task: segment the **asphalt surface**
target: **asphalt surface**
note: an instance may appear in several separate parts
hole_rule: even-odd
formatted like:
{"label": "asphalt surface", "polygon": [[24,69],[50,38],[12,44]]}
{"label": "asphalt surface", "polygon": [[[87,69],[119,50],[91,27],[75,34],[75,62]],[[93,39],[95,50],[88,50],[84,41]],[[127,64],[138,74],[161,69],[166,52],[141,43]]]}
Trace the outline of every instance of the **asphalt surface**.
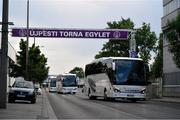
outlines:
{"label": "asphalt surface", "polygon": [[180,104],[178,103],[165,103],[154,101],[141,101],[136,103],[132,103],[129,101],[115,100],[117,101],[104,101],[101,97],[97,100],[90,100],[85,96],[81,94],[78,94],[74,95],[68,94],[64,95],[55,93],[49,93],[47,96],[57,118],[60,119],[180,119]]}
{"label": "asphalt surface", "polygon": [[16,100],[16,102],[14,103],[8,103],[7,105],[7,109],[0,109],[0,119],[35,119],[40,118],[42,112],[41,110],[42,100],[42,96],[38,96],[35,104],[32,104],[28,101],[24,101]]}
{"label": "asphalt surface", "polygon": [[5,109],[0,109],[0,119],[32,119],[57,119],[47,97],[48,92],[43,89],[42,91],[42,95],[38,95],[37,98],[36,103],[34,104],[32,104],[28,101],[18,100],[17,99],[15,103],[7,103],[7,108]]}

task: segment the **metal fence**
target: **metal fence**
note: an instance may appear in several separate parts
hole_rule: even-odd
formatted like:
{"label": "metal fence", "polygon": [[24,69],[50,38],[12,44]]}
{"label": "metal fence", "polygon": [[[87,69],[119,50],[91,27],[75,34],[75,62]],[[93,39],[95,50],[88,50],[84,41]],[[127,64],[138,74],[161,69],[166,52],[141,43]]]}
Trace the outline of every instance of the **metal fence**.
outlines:
{"label": "metal fence", "polygon": [[162,96],[162,78],[157,78],[151,81],[155,81],[150,85],[148,87],[148,97],[151,98],[161,98]]}
{"label": "metal fence", "polygon": [[173,73],[165,73],[163,79],[164,79],[163,82],[163,96],[172,97],[180,97],[180,72],[175,72]]}

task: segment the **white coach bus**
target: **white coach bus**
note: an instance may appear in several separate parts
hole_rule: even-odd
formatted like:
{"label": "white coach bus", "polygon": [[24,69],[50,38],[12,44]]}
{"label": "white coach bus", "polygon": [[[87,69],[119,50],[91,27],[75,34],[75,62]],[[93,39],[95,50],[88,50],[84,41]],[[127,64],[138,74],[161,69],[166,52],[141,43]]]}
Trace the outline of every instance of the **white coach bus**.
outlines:
{"label": "white coach bus", "polygon": [[56,84],[57,78],[54,76],[52,76],[48,78],[49,84],[49,92],[56,92]]}
{"label": "white coach bus", "polygon": [[91,63],[86,65],[85,70],[85,78],[86,76],[85,82],[84,91],[86,95],[88,95],[89,99],[96,99],[96,97],[104,97],[104,99],[108,100],[118,98],[127,99],[133,101],[131,102],[135,102],[138,100],[146,100],[146,92],[147,86],[149,82],[147,81],[149,69],[147,64],[144,63],[142,59],[136,58],[115,57],[106,57],[108,58],[103,58],[97,59],[92,62]]}
{"label": "white coach bus", "polygon": [[56,81],[57,87],[57,93],[70,93],[75,94],[78,90],[77,79],[76,74],[72,74],[68,73],[66,74],[62,74],[57,76],[57,83]]}

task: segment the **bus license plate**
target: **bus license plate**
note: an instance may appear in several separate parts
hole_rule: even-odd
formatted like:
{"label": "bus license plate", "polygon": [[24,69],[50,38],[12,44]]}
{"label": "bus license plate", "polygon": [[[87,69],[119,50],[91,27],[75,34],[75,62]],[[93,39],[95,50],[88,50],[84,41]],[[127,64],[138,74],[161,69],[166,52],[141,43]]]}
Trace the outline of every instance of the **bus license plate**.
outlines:
{"label": "bus license plate", "polygon": [[134,97],[134,95],[132,94],[127,94],[127,97]]}

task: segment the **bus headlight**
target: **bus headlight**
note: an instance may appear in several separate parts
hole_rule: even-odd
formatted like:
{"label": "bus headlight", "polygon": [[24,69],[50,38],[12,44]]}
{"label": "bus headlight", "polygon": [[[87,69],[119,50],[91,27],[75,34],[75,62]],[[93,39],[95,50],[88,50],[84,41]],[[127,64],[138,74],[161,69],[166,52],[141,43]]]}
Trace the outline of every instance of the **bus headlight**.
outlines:
{"label": "bus headlight", "polygon": [[117,88],[113,87],[114,92],[122,92]]}
{"label": "bus headlight", "polygon": [[139,92],[143,94],[146,92],[146,89],[144,88]]}

